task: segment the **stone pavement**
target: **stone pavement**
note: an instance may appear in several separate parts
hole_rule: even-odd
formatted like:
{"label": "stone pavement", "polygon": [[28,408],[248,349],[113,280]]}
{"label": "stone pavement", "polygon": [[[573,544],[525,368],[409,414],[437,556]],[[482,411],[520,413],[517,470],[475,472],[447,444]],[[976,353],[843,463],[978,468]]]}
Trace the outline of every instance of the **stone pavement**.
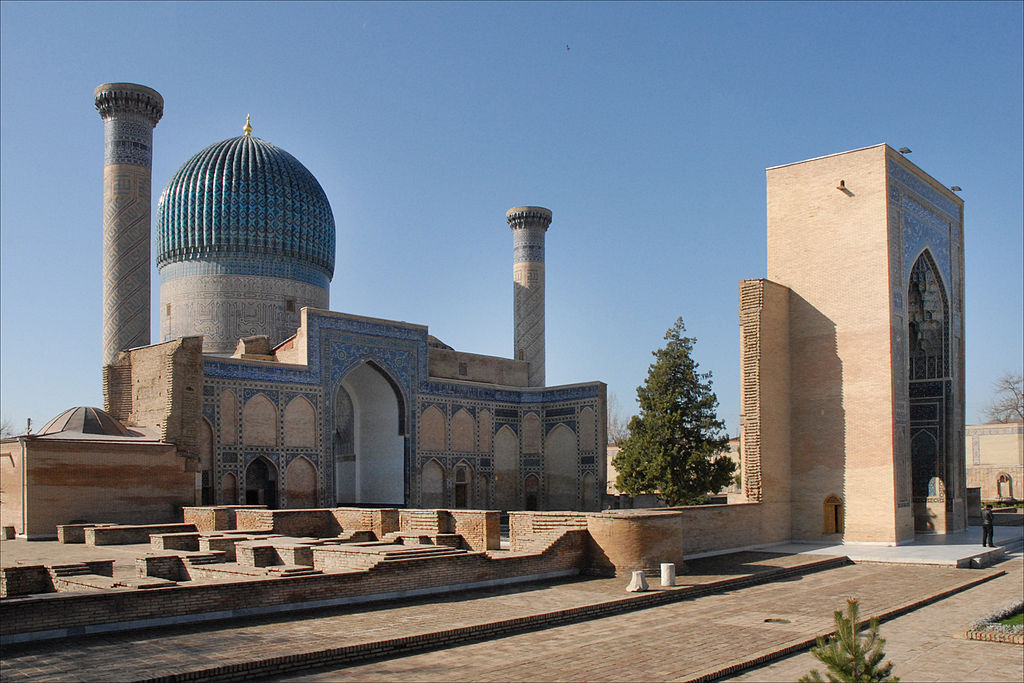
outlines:
{"label": "stone pavement", "polygon": [[[937,681],[1004,681],[1018,683],[1024,679],[1024,649],[1020,645],[959,639],[954,635],[965,630],[970,622],[1024,596],[1024,562],[1018,556],[1000,565],[1008,574],[881,624],[880,633],[886,641],[885,649],[887,660],[894,663],[893,673],[904,681],[922,682]],[[814,668],[824,673],[824,666],[806,651],[727,680],[767,682],[796,680]]]}
{"label": "stone pavement", "polygon": [[845,555],[855,562],[867,561],[876,562],[943,565],[969,567],[971,558],[982,558],[982,567],[1003,559],[1005,553],[1017,551],[1024,547],[1024,526],[995,526],[994,537],[997,548],[985,548],[980,545],[982,528],[972,526],[963,532],[947,534],[919,535],[914,538],[913,542],[897,546],[861,543],[820,544],[808,543],[788,543],[760,546],[755,549],[764,551],[788,553],[821,554],[830,556]]}
{"label": "stone pavement", "polygon": [[[847,597],[859,597],[864,616],[887,612],[898,605],[906,605],[938,593],[986,572],[938,567],[861,564],[799,577],[794,580],[762,585],[627,614],[490,641],[343,668],[326,669],[294,677],[305,681],[437,681],[460,680],[485,681],[671,681],[714,680],[724,670],[807,640],[809,636],[831,630],[833,609],[843,606]],[[1021,572],[1018,559],[1013,576],[1002,580],[994,595],[1020,593]],[[973,669],[984,677],[945,680],[999,680],[1007,665],[1002,661],[988,669],[981,665]],[[794,680],[806,671],[784,672],[778,680]],[[937,631],[948,633],[947,622],[940,619]],[[771,623],[765,619],[785,619],[790,623]],[[755,670],[747,680],[761,680]],[[908,674],[904,681],[917,680]]]}
{"label": "stone pavement", "polygon": [[[959,570],[943,567],[901,566],[864,564],[839,568],[598,619],[419,654],[303,675],[312,680],[688,680],[713,675],[725,668],[778,651],[831,628],[831,611],[852,595],[862,598],[862,614],[871,615],[923,600],[994,574],[992,570]],[[171,628],[5,647],[0,662],[0,677],[4,680],[133,680],[188,674],[230,665],[321,651],[356,643],[370,643],[469,626],[623,598],[624,577],[514,587],[361,608],[324,610],[296,616]],[[680,581],[695,584],[777,567],[788,567],[807,558],[751,553],[693,561]],[[789,623],[768,623],[769,618],[787,619]],[[1019,592],[1021,573],[1018,566],[1015,576]],[[238,680],[253,673],[238,671]]]}

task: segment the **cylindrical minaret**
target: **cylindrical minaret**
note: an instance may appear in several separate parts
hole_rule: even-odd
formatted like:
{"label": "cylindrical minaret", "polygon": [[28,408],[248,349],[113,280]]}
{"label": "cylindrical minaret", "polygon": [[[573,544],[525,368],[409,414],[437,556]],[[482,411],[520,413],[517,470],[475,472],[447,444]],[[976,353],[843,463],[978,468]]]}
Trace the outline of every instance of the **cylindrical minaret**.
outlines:
{"label": "cylindrical minaret", "polygon": [[105,143],[103,245],[103,365],[111,364],[120,350],[150,344],[150,267],[152,134],[163,113],[163,97],[152,88],[130,83],[111,83],[98,86],[94,92],[95,106],[104,122]]}
{"label": "cylindrical minaret", "polygon": [[513,207],[506,212],[506,219],[513,232],[514,258],[513,269],[514,293],[514,337],[515,359],[529,361],[528,385],[532,387],[545,386],[545,335],[544,250],[545,234],[552,220],[552,212],[546,208],[531,206]]}

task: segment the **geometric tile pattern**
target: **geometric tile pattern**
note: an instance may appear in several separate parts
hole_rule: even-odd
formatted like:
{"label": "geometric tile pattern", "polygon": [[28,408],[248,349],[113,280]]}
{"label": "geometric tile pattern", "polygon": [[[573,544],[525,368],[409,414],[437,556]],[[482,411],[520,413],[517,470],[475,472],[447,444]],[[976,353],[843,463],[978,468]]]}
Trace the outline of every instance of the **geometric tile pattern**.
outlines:
{"label": "geometric tile pattern", "polygon": [[[203,360],[206,386],[214,386],[205,402],[216,411],[221,393],[228,388],[241,398],[239,411],[247,398],[260,393],[271,399],[280,411],[295,393],[305,396],[315,407],[319,430],[317,452],[303,452],[317,467],[321,489],[319,499],[326,504],[334,503],[334,438],[339,427],[344,427],[345,415],[335,415],[342,380],[354,369],[369,362],[387,377],[399,394],[407,445],[403,477],[407,503],[419,500],[418,479],[420,468],[432,458],[449,471],[464,460],[477,474],[493,474],[492,436],[506,425],[519,432],[523,418],[532,412],[542,419],[542,439],[560,423],[578,433],[577,415],[587,406],[598,416],[603,416],[603,387],[599,382],[552,388],[522,389],[428,378],[427,329],[421,326],[308,310],[306,317],[308,365],[245,362],[207,356]],[[438,407],[448,420],[461,409],[476,417],[485,408],[493,417],[489,422],[492,434],[476,443],[488,445],[487,449],[460,453],[432,452],[418,455],[418,417],[430,404]],[[234,454],[240,448],[229,444],[218,444],[218,472],[241,474],[245,465],[262,454],[282,472],[289,459],[303,451],[273,447],[241,449],[245,455],[236,462]],[[522,462],[521,471],[533,471],[544,481],[543,457],[535,462]],[[599,463],[578,461],[579,472],[600,477]],[[602,433],[588,435],[588,443],[602,437]],[[214,434],[220,433],[220,424],[214,424]],[[593,429],[600,429],[600,419]]]}
{"label": "geometric tile pattern", "polygon": [[910,505],[911,499],[943,502],[946,491],[960,492],[963,486],[964,428],[962,422],[964,395],[963,295],[964,279],[962,207],[894,158],[887,159],[890,282],[892,307],[892,350],[897,503],[900,507]]}
{"label": "geometric tile pattern", "polygon": [[514,257],[513,271],[514,291],[514,340],[515,358],[530,362],[528,384],[532,387],[540,387],[545,385],[545,281],[544,248],[545,234],[551,222],[552,212],[542,207],[516,207],[506,212],[507,222],[513,233]]}
{"label": "geometric tile pattern", "polygon": [[104,123],[104,142],[103,297],[103,365],[110,364],[121,350],[146,345],[150,340],[150,229],[152,133],[163,112],[163,98],[152,89],[132,84],[116,83],[101,85],[94,92],[94,103]]}
{"label": "geometric tile pattern", "polygon": [[250,134],[212,144],[187,161],[170,180],[159,200],[157,228],[157,264],[160,268],[175,261],[243,255],[255,258],[293,261],[317,269],[329,278],[333,275],[335,254],[335,223],[328,199],[315,177],[296,159],[283,150]]}

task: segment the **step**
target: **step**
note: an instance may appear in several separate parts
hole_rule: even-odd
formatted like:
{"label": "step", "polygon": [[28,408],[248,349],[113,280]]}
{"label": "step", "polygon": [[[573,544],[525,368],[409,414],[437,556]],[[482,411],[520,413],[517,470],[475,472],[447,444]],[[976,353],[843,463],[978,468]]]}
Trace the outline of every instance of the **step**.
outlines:
{"label": "step", "polygon": [[92,574],[93,570],[87,565],[83,563],[73,564],[49,567],[52,574],[57,577],[68,577]]}
{"label": "step", "polygon": [[286,576],[294,576],[317,575],[322,574],[323,572],[308,566],[300,565],[275,565],[264,568],[269,575]]}

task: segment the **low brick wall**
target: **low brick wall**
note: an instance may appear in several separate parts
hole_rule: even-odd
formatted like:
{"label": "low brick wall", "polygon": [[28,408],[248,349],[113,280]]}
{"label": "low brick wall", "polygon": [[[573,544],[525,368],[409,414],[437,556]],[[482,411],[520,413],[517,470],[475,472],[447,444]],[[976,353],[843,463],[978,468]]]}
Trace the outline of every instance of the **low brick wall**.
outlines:
{"label": "low brick wall", "polygon": [[[135,622],[213,613],[221,618],[237,617],[237,610],[256,609],[287,605],[296,609],[303,609],[302,603],[316,602],[309,607],[328,601],[379,595],[385,600],[409,591],[439,589],[465,584],[513,580],[558,572],[574,572],[581,566],[586,552],[586,532],[574,531],[566,534],[543,555],[505,557],[493,559],[482,553],[457,556],[444,561],[414,560],[387,563],[367,571],[347,573],[274,578],[256,581],[176,586],[157,590],[124,590],[68,595],[57,600],[40,597],[0,603],[0,632],[2,636],[60,629],[74,629],[101,624]],[[151,563],[149,575],[153,575],[155,557],[144,558]]]}
{"label": "low brick wall", "polygon": [[266,531],[286,536],[323,538],[336,536],[343,530],[332,510],[326,509],[263,510],[236,510],[236,528]]}
{"label": "low brick wall", "polygon": [[150,534],[163,534],[187,532],[195,532],[196,528],[191,524],[170,524],[166,525],[122,525],[85,528],[85,545],[116,545],[150,543]]}
{"label": "low brick wall", "polygon": [[100,526],[115,526],[112,524],[83,523],[79,524],[57,525],[57,538],[60,543],[67,544],[85,544],[85,530],[89,528]]}
{"label": "low brick wall", "polygon": [[466,545],[469,549],[479,551],[500,549],[500,513],[496,511],[472,510],[451,510],[449,512],[453,520],[453,532],[461,536]]}
{"label": "low brick wall", "polygon": [[198,551],[200,535],[198,532],[187,532],[183,533],[161,534],[150,534],[150,544],[152,549],[157,551],[164,550],[175,550]]}
{"label": "low brick wall", "polygon": [[150,555],[136,559],[137,574],[141,577],[153,577],[165,579],[171,581],[186,581],[190,579],[189,573],[185,567],[183,559],[177,555],[167,555],[161,556]]}
{"label": "low brick wall", "polygon": [[42,565],[26,565],[0,568],[0,598],[43,593],[51,593],[56,590],[53,583],[52,577],[47,567]]}
{"label": "low brick wall", "polygon": [[210,533],[216,531],[236,529],[236,514],[237,510],[266,509],[266,505],[240,506],[224,505],[226,506],[183,507],[183,522],[194,524],[197,530],[204,533]]}
{"label": "low brick wall", "polygon": [[344,532],[359,530],[371,531],[378,539],[389,533],[399,531],[399,510],[392,508],[349,508],[343,507],[332,509],[332,513]]}
{"label": "low brick wall", "polygon": [[764,509],[760,503],[738,503],[725,505],[686,506],[666,509],[682,514],[683,542],[683,552],[685,556],[752,546],[788,538],[775,539],[767,537],[762,525]]}

